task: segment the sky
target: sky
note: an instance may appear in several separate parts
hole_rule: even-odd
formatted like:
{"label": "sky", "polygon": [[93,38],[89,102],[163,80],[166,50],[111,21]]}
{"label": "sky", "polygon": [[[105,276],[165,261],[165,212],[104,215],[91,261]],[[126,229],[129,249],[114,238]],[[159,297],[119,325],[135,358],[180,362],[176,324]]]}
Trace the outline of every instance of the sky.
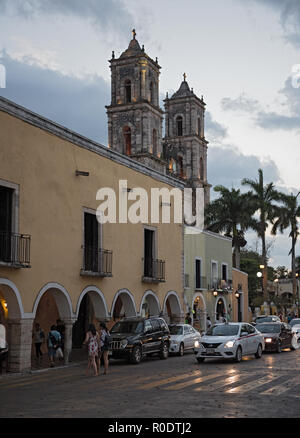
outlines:
{"label": "sky", "polygon": [[[239,189],[242,178],[258,179],[258,169],[263,168],[265,182],[273,182],[279,190],[296,194],[300,189],[299,173],[300,163],[300,0],[294,0],[178,0],[152,0],[148,2],[136,0],[23,0],[0,0],[0,62],[6,69],[6,88],[0,88],[0,95],[107,146],[107,119],[105,105],[110,105],[110,73],[109,62],[113,49],[117,58],[127,47],[132,37],[131,30],[135,28],[139,43],[144,45],[147,54],[161,64],[160,87],[161,105],[167,91],[171,95],[179,88],[185,72],[190,87],[206,101],[206,138],[209,142],[208,151],[208,180],[213,187],[219,184]],[[270,248],[270,264],[274,266],[283,265],[290,267],[290,240],[287,233],[267,237]],[[246,233],[250,248],[259,249],[259,242],[254,233]],[[296,249],[300,256],[299,242]],[[212,200],[215,195],[212,187]]]}

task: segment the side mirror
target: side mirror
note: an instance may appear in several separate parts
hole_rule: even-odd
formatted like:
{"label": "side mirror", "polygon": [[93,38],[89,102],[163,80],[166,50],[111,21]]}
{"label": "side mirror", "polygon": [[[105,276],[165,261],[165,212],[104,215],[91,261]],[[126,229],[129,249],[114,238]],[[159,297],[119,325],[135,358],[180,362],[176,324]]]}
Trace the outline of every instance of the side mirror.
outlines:
{"label": "side mirror", "polygon": [[242,338],[243,337],[248,335],[248,332],[246,332],[242,331],[241,334]]}

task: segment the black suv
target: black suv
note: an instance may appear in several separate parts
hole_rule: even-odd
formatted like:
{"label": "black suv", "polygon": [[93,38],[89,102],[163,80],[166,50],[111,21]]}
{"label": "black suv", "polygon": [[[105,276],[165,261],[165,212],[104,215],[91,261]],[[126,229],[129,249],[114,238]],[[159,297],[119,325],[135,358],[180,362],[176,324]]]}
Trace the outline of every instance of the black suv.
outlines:
{"label": "black suv", "polygon": [[109,353],[109,357],[114,359],[127,358],[131,363],[138,364],[142,360],[143,356],[158,353],[161,359],[165,359],[168,357],[170,337],[168,325],[166,324],[165,320],[159,317],[151,317],[147,318],[137,317],[127,317],[117,322],[110,331]]}

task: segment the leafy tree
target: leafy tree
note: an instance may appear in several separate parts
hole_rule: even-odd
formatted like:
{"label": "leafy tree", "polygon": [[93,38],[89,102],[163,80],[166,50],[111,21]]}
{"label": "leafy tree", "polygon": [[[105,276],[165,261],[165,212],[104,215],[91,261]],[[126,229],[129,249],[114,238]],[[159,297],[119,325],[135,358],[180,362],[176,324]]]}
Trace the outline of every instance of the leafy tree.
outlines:
{"label": "leafy tree", "polygon": [[251,228],[256,231],[262,243],[262,253],[260,262],[264,265],[263,274],[263,288],[264,298],[267,299],[267,257],[266,234],[268,223],[273,223],[275,210],[275,206],[274,201],[278,201],[280,198],[279,192],[274,188],[274,184],[271,183],[264,185],[263,173],[262,169],[258,169],[258,180],[252,180],[245,177],[242,181],[242,185],[248,185],[251,189],[251,201],[255,206],[255,212],[258,212],[258,218],[252,217]]}
{"label": "leafy tree", "polygon": [[300,192],[296,195],[287,195],[282,193],[280,196],[281,206],[276,207],[276,219],[273,225],[272,230],[272,234],[277,234],[278,228],[282,234],[285,230],[289,228],[290,232],[289,236],[292,240],[291,247],[289,254],[291,257],[291,265],[293,284],[293,295],[295,300],[297,293],[296,268],[296,261],[295,250],[297,241],[299,234],[298,222],[298,218],[300,218],[300,206],[298,203],[297,199]]}
{"label": "leafy tree", "polygon": [[255,210],[249,198],[249,193],[241,194],[239,189],[228,189],[222,185],[218,185],[213,189],[220,194],[219,198],[207,205],[205,209],[205,224],[207,229],[217,233],[224,232],[225,235],[232,238],[232,245],[234,249],[233,256],[233,266],[239,269],[240,267],[240,249],[246,245],[244,234],[250,225],[251,217]]}

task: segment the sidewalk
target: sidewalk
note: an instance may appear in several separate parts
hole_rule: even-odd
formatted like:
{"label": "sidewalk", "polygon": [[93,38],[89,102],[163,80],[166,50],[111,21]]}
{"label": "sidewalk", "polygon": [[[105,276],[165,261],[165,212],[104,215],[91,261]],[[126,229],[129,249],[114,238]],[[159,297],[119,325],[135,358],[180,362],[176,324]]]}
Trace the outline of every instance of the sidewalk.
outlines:
{"label": "sidewalk", "polygon": [[[65,364],[63,360],[55,360],[55,367],[51,369],[63,368],[77,365],[81,363],[87,362],[87,353],[86,349],[82,348],[83,349],[73,349],[70,355],[68,364]],[[38,363],[36,358],[32,355],[31,362],[31,369],[29,373],[36,373],[44,371],[50,369],[50,363],[49,361],[48,354],[45,352],[43,355],[41,363]],[[26,372],[16,373],[6,372],[6,368],[5,365],[0,376],[1,377],[22,375],[29,372]]]}

